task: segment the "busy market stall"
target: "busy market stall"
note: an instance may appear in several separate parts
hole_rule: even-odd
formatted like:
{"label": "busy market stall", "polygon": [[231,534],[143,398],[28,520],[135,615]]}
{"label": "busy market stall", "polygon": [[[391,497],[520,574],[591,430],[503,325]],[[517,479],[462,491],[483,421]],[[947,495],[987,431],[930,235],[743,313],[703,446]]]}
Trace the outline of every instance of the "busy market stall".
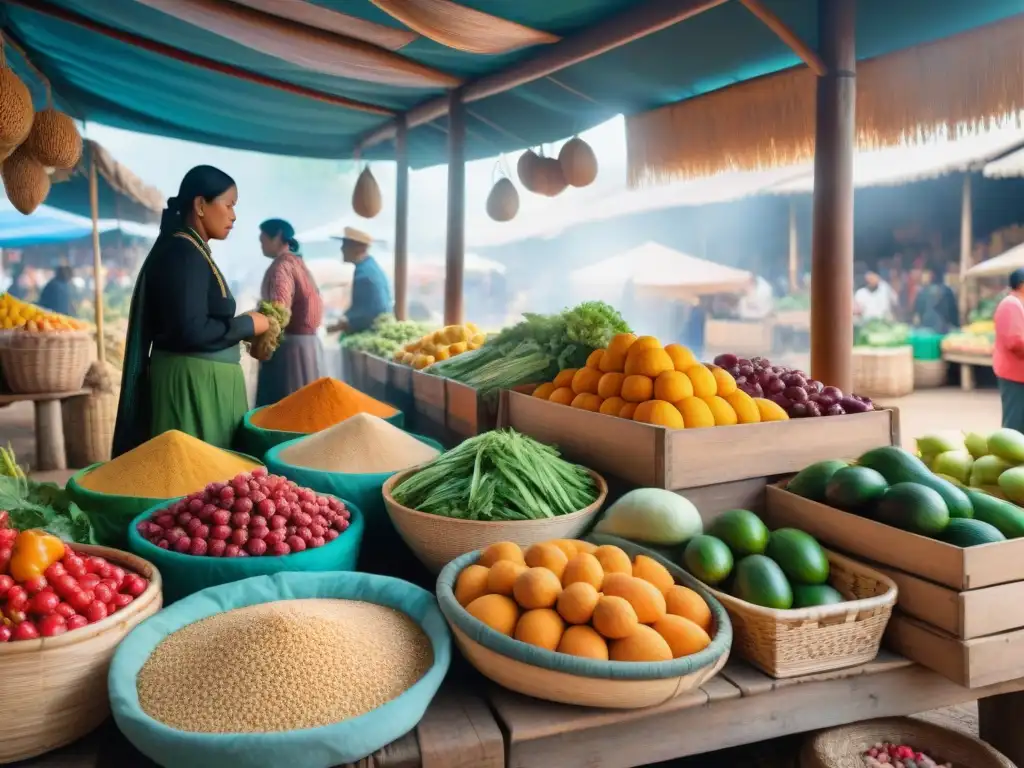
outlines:
{"label": "busy market stall", "polygon": [[[292,308],[270,298],[239,314],[208,244],[230,233],[238,189],[222,170],[201,165],[186,173],[135,295],[112,451],[59,486],[28,477],[10,450],[0,454],[0,762],[42,766],[54,750],[84,744],[92,765],[304,767],[403,763],[424,766],[637,766],[803,732],[801,766],[1006,767],[1024,759],[1016,712],[1024,684],[1024,475],[1024,435],[1012,429],[919,437],[916,453],[901,448],[899,412],[856,386],[852,316],[852,178],[855,87],[874,126],[863,141],[886,143],[1020,107],[1020,82],[990,70],[1019,59],[1020,8],[1000,1],[970,12],[917,1],[897,25],[889,7],[864,2],[856,25],[853,3],[803,2],[783,19],[761,2],[587,3],[553,21],[547,4],[527,2],[516,24],[463,4],[384,3],[353,16],[310,4],[303,22],[285,22],[251,4],[147,3],[113,27],[111,10],[38,0],[12,0],[3,34],[18,41],[17,72],[5,64],[0,145],[12,148],[1,173],[10,202],[29,211],[46,199],[50,168],[73,167],[78,127],[50,99],[50,83],[83,113],[145,130],[271,152],[382,154],[381,141],[396,138],[399,173],[395,246],[395,308],[348,329],[344,380],[319,376],[254,409],[243,390],[240,356],[266,365],[293,343]],[[628,118],[633,182],[721,171],[736,159],[750,167],[816,152],[810,371],[735,347],[707,356],[632,328],[612,304],[591,300],[489,332],[462,311],[466,156],[553,140],[579,130],[577,115],[524,106],[514,90],[536,84],[577,93],[549,75],[577,76],[593,88],[626,45],[638,58],[630,103],[658,108]],[[449,162],[445,324],[406,322],[408,168],[445,159]],[[90,374],[73,347],[79,321],[5,298],[0,311],[12,320],[0,362],[7,385],[44,400]],[[599,168],[592,149],[576,136],[554,153],[542,147],[521,154],[515,176],[525,190],[548,197],[592,182]],[[728,52],[656,94],[647,67],[740,29],[765,67],[756,72]],[[953,57],[975,77],[950,83],[934,125],[914,112],[927,64]],[[981,699],[981,740],[904,717],[930,708]],[[485,205],[495,221],[516,216],[519,191],[504,174]],[[383,200],[368,166],[354,190],[353,209],[365,218],[379,215]],[[482,141],[466,124],[488,100],[507,127]],[[748,81],[681,103],[677,94],[710,74]],[[484,69],[475,56],[540,48],[506,69]],[[102,89],[76,63],[102,49],[110,54]],[[361,77],[381,104],[341,95],[337,81]],[[342,252],[364,266],[368,235],[349,229]],[[447,153],[426,125],[447,114]],[[896,117],[870,100],[881,90],[901,104]],[[144,71],[159,74],[165,99],[152,100]],[[46,79],[40,105],[20,77]],[[214,110],[193,97],[207,87],[221,98]],[[783,115],[762,89],[792,98]],[[418,103],[414,87],[446,94]],[[817,23],[817,51],[800,38]],[[415,53],[429,42],[446,56]]]}

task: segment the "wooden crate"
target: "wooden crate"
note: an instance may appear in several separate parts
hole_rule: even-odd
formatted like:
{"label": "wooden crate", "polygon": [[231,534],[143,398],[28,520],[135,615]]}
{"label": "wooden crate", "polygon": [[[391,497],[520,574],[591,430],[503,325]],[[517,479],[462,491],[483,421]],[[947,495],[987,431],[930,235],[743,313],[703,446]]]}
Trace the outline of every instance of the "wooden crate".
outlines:
{"label": "wooden crate", "polygon": [[873,397],[899,397],[911,394],[914,388],[913,346],[907,345],[902,347],[884,348],[857,347],[853,349],[852,361],[852,379],[853,391],[861,395]]}
{"label": "wooden crate", "polygon": [[916,619],[897,612],[890,621],[884,641],[887,647],[962,686],[976,688],[1018,679],[1024,677],[1024,628],[984,637],[962,640]]}
{"label": "wooden crate", "polygon": [[855,457],[872,448],[900,444],[898,410],[884,409],[861,414],[701,429],[675,430],[577,409],[511,391],[504,393],[498,421],[542,442],[558,446],[570,460],[636,485],[677,490],[753,478],[761,478],[795,472],[822,458]]}
{"label": "wooden crate", "polygon": [[899,588],[898,607],[904,614],[918,619],[958,639],[971,639],[1024,628],[1024,580],[966,591],[954,589],[893,568],[876,565],[877,569],[892,579]]}
{"label": "wooden crate", "polygon": [[413,370],[411,378],[416,429],[418,433],[433,438],[446,446],[452,443],[446,425],[446,410],[447,402],[445,378]]}
{"label": "wooden crate", "polygon": [[390,363],[386,359],[373,355],[365,354],[365,372],[363,384],[363,391],[377,400],[388,401],[388,388]]}
{"label": "wooden crate", "polygon": [[[498,413],[500,409],[500,395],[489,399],[481,396],[477,390],[462,383],[446,379],[446,427],[453,440],[462,440],[495,429],[498,422]],[[515,387],[514,391],[529,395],[537,385],[530,384]]]}
{"label": "wooden crate", "polygon": [[728,352],[741,356],[752,356],[761,355],[772,349],[774,324],[771,318],[755,321],[711,319],[706,320],[704,339],[706,348],[717,353]]}
{"label": "wooden crate", "polygon": [[770,528],[795,527],[806,531],[828,547],[887,566],[958,591],[966,591],[1024,580],[1024,538],[964,548],[895,528],[873,520],[844,512],[790,493],[780,484],[767,488],[765,519]]}
{"label": "wooden crate", "polygon": [[405,429],[412,432],[417,432],[417,427],[415,405],[412,383],[413,369],[409,366],[390,361],[388,371],[387,402],[402,410],[405,415]]}
{"label": "wooden crate", "polygon": [[366,367],[367,354],[362,352],[353,350],[348,350],[349,356],[345,361],[346,368],[349,368],[350,372],[345,377],[346,382],[360,391],[365,391]]}

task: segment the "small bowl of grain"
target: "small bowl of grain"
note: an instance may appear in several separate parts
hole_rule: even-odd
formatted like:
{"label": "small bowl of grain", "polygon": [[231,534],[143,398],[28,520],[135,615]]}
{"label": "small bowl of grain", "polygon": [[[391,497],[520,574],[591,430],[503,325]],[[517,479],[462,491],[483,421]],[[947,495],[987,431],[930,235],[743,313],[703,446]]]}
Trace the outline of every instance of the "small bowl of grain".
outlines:
{"label": "small bowl of grain", "polygon": [[271,576],[260,576],[203,590],[167,608],[129,634],[115,653],[108,678],[112,712],[118,728],[140,752],[164,765],[223,766],[342,765],[358,761],[415,728],[437,692],[450,664],[451,638],[432,593],[386,576],[357,573],[281,573]]}

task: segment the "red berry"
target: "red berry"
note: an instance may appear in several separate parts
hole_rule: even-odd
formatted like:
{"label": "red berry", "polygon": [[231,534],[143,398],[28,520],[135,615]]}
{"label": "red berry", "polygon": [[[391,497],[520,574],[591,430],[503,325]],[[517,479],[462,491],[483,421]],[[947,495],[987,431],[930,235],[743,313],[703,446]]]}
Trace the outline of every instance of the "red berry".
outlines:
{"label": "red berry", "polygon": [[324,527],[315,523],[309,527],[310,532],[313,538],[316,538],[325,536],[325,531]]}
{"label": "red berry", "polygon": [[250,515],[246,512],[236,512],[231,515],[230,525],[236,529],[242,529],[248,527],[250,523]]}
{"label": "red berry", "polygon": [[191,536],[195,536],[197,530],[203,526],[203,522],[198,517],[194,517],[190,519],[185,527],[186,533]]}
{"label": "red berry", "polygon": [[84,614],[89,607],[94,601],[94,593],[90,590],[79,590],[67,597],[67,602],[78,612]]}
{"label": "red berry", "polygon": [[326,543],[326,538],[322,536],[311,538],[308,544],[309,548],[316,548],[324,546]]}
{"label": "red berry", "polygon": [[29,603],[29,597],[27,592],[23,586],[16,585],[9,588],[7,594],[7,607],[12,610],[17,611],[23,611],[27,610]]}
{"label": "red berry", "polygon": [[154,518],[154,522],[162,528],[168,530],[176,526],[176,522],[175,517],[169,513],[163,513],[158,515]]}
{"label": "red berry", "polygon": [[187,508],[193,515],[197,515],[201,511],[204,506],[204,503],[202,499],[197,497],[191,497],[188,502]]}
{"label": "red berry", "polygon": [[0,643],[7,642],[11,640],[13,632],[10,627],[5,624],[0,624]]}
{"label": "red berry", "polygon": [[251,484],[250,500],[257,506],[264,501],[267,497],[258,484]]}
{"label": "red berry", "polygon": [[189,511],[184,511],[177,515],[177,521],[178,525],[182,527],[186,527],[191,521],[194,517]]}
{"label": "red berry", "polygon": [[241,551],[240,547],[235,544],[227,544],[224,552],[224,556],[229,558],[234,557],[238,557]]}
{"label": "red berry", "polygon": [[31,578],[23,582],[23,586],[24,586],[29,595],[34,595],[46,589],[49,585],[46,579],[42,574]]}
{"label": "red berry", "polygon": [[110,578],[114,581],[116,588],[120,588],[120,587],[127,575],[125,569],[114,565]]}
{"label": "red berry", "polygon": [[39,622],[38,629],[41,636],[46,637],[50,637],[64,634],[67,630],[66,619],[62,616],[56,614],[52,614],[43,617]]}
{"label": "red berry", "polygon": [[225,554],[226,542],[227,541],[215,539],[208,539],[208,544],[207,555],[213,557],[220,557]]}
{"label": "red berry", "polygon": [[183,535],[175,541],[173,547],[176,552],[183,553],[187,553],[191,547],[191,539],[188,535]]}
{"label": "red berry", "polygon": [[156,543],[157,546],[166,550],[170,549],[170,545],[169,541],[165,538],[160,538]]}
{"label": "red berry", "polygon": [[108,609],[106,604],[95,599],[84,612],[84,614],[90,624],[98,622],[107,617],[108,613]]}
{"label": "red berry", "polygon": [[82,628],[88,625],[88,620],[85,616],[76,614],[76,615],[69,617],[66,621],[67,627],[69,631]]}
{"label": "red berry", "polygon": [[226,540],[231,536],[232,530],[226,525],[215,525],[211,530],[211,538]]}
{"label": "red berry", "polygon": [[[250,514],[253,509],[253,501],[247,497],[242,497],[236,499],[233,505],[233,509],[236,514]],[[248,489],[244,492],[248,495]]]}
{"label": "red berry", "polygon": [[288,538],[286,542],[293,552],[300,552],[306,549],[306,543],[303,539],[296,535],[288,536]]}
{"label": "red berry", "polygon": [[268,470],[264,467],[258,467],[251,472],[252,477],[257,478],[264,478],[268,475]]}
{"label": "red berry", "polygon": [[60,602],[54,612],[62,616],[63,616],[66,620],[77,614],[75,610],[68,602]]}
{"label": "red berry", "polygon": [[329,542],[334,540],[340,535],[338,530],[333,529],[328,529],[325,533],[325,540]]}
{"label": "red berry", "polygon": [[229,541],[241,547],[245,545],[249,538],[249,533],[247,529],[241,528],[232,531]]}
{"label": "red berry", "polygon": [[277,543],[285,541],[286,535],[283,529],[274,529],[269,531],[263,539],[269,547],[273,547]]}
{"label": "red berry", "polygon": [[300,512],[292,516],[292,521],[298,526],[303,527],[307,527],[312,524],[312,515],[305,512]]}
{"label": "red berry", "polygon": [[15,585],[14,579],[10,576],[5,574],[0,574],[0,601],[7,595],[9,589]]}
{"label": "red berry", "polygon": [[249,539],[265,539],[266,535],[269,533],[269,529],[265,527],[261,527],[257,528],[251,528],[249,531]]}
{"label": "red berry", "polygon": [[40,591],[33,596],[29,603],[28,612],[42,616],[46,616],[54,613],[61,602],[59,597],[54,593],[50,591]]}
{"label": "red berry", "polygon": [[97,574],[87,574],[77,580],[77,585],[83,589],[87,590],[92,589],[98,584],[100,583],[101,579]]}
{"label": "red berry", "polygon": [[54,579],[67,572],[62,562],[58,561],[53,563],[44,571],[44,575],[48,581]]}
{"label": "red berry", "polygon": [[219,494],[220,499],[225,501],[229,500],[233,500],[235,495],[234,488],[230,486],[225,486],[220,489]]}
{"label": "red berry", "polygon": [[110,603],[113,599],[115,592],[110,589],[106,584],[101,583],[96,585],[93,591],[95,599],[105,604]]}
{"label": "red berry", "polygon": [[214,505],[206,502],[199,514],[200,519],[205,523],[209,524],[216,513],[219,509]]}
{"label": "red berry", "polygon": [[231,514],[229,511],[222,509],[218,509],[213,513],[211,521],[214,526],[227,526],[231,520]]}
{"label": "red berry", "polygon": [[267,548],[266,542],[260,538],[253,538],[248,541],[246,545],[246,551],[253,556],[261,556],[266,552]]}
{"label": "red berry", "polygon": [[342,518],[336,518],[332,523],[332,527],[340,533],[345,531],[349,526],[349,520]]}
{"label": "red berry", "polygon": [[30,620],[25,620],[16,624],[12,634],[11,639],[15,641],[37,639],[39,636],[39,631],[35,624]]}
{"label": "red berry", "polygon": [[276,514],[269,518],[269,526],[272,530],[283,529],[287,524],[287,519],[284,515]]}
{"label": "red berry", "polygon": [[189,547],[188,554],[195,556],[205,556],[208,550],[208,544],[206,540],[198,537],[192,539]]}
{"label": "red berry", "polygon": [[267,518],[274,515],[277,509],[275,502],[269,498],[265,498],[258,502],[256,508],[258,510],[259,514]]}
{"label": "red berry", "polygon": [[12,555],[12,548],[9,546],[2,546],[0,549],[0,572],[6,571]]}
{"label": "red berry", "polygon": [[79,591],[80,587],[79,581],[72,574],[68,573],[57,578],[51,585],[56,593],[60,596],[65,598],[72,593]]}
{"label": "red berry", "polygon": [[114,596],[113,605],[115,610],[126,607],[128,605],[135,599],[131,594],[119,594]]}

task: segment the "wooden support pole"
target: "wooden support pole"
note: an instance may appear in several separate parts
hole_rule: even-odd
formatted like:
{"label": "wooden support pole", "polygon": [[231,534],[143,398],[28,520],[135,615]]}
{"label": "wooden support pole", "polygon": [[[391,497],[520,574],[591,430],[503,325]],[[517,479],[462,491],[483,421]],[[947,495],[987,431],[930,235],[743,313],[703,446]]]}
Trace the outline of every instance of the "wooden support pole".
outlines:
{"label": "wooden support pole", "polygon": [[973,264],[973,243],[972,190],[971,176],[969,171],[964,174],[962,190],[961,208],[959,289],[958,294],[959,302],[959,315],[962,322],[966,322],[967,314],[970,307],[970,299],[966,274]]}
{"label": "wooden support pole", "polygon": [[98,181],[95,146],[89,142],[89,191],[92,225],[93,267],[94,271],[94,306],[96,331],[97,357],[101,363],[105,361],[104,326],[103,317],[103,294],[102,265],[100,239],[98,224],[99,218]]}
{"label": "wooden support pole", "polygon": [[397,320],[405,320],[407,316],[408,294],[408,230],[409,208],[409,168],[407,148],[407,128],[403,117],[399,117],[395,143],[397,171],[396,186],[396,212],[394,250],[394,284],[395,288],[394,313]]}
{"label": "wooden support pole", "polygon": [[819,47],[828,72],[817,81],[816,132],[811,270],[811,372],[814,378],[847,391],[851,389],[853,329],[852,304],[854,285],[853,221],[854,209],[853,161],[855,142],[855,111],[856,85],[855,22],[856,0],[819,0]]}
{"label": "wooden support pole", "polygon": [[789,288],[791,294],[795,294],[800,290],[799,267],[799,251],[798,232],[796,212],[796,201],[791,198],[789,204],[789,228],[788,235],[789,253],[788,266]]}
{"label": "wooden support pole", "polygon": [[466,114],[460,89],[450,93],[448,107],[449,123],[448,146],[449,150],[448,179],[446,265],[444,313],[445,325],[458,324],[463,321],[463,287],[465,244],[465,156]]}

